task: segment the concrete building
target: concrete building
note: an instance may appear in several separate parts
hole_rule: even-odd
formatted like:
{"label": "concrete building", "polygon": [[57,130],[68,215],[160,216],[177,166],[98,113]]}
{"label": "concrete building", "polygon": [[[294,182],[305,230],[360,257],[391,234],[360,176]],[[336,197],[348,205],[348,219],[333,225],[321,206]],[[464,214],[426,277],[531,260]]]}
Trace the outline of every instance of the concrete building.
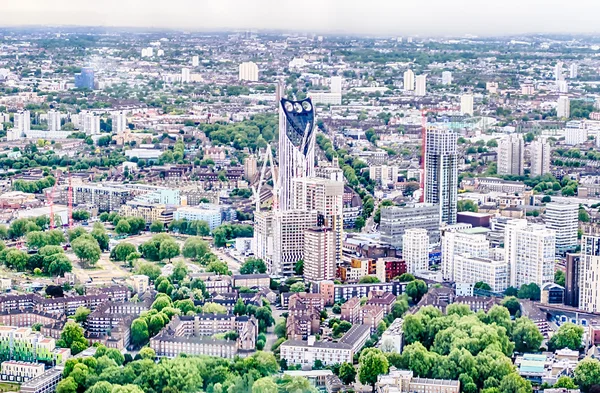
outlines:
{"label": "concrete building", "polygon": [[467,114],[473,117],[474,109],[473,94],[465,94],[461,96],[461,101],[460,110],[463,115]]}
{"label": "concrete building", "polygon": [[197,56],[192,56],[192,66],[194,67],[198,67],[199,65],[199,56],[195,55]]}
{"label": "concrete building", "polygon": [[89,67],[83,67],[80,73],[75,74],[75,87],[81,89],[85,89],[94,90],[95,87],[94,72],[93,68]]}
{"label": "concrete building", "polygon": [[387,206],[381,208],[380,228],[381,237],[381,241],[399,249],[403,247],[402,237],[407,229],[414,228],[424,228],[428,232],[430,246],[440,242],[440,211],[437,205],[423,203],[410,206],[399,207],[397,206]]}
{"label": "concrete building", "polygon": [[222,216],[220,210],[210,209],[204,209],[199,207],[189,206],[183,206],[178,208],[173,213],[173,219],[176,220],[186,219],[188,221],[206,221],[208,224],[211,231],[217,227],[222,224]]}
{"label": "concrete building", "polygon": [[269,272],[272,274],[288,276],[294,274],[295,263],[304,258],[304,235],[307,229],[317,226],[317,212],[304,210],[287,210],[274,212],[272,224],[273,228],[273,254],[271,266],[269,266]]}
{"label": "concrete building", "polygon": [[23,382],[41,376],[45,371],[45,365],[42,363],[33,363],[17,361],[4,361],[1,365],[1,372],[2,376],[13,382]]}
{"label": "concrete building", "polygon": [[48,370],[41,375],[26,382],[21,384],[19,392],[24,393],[51,393],[55,392],[58,384],[62,379],[63,375],[63,367],[53,367]]}
{"label": "concrete building", "polygon": [[325,227],[307,229],[304,234],[304,279],[315,282],[326,280],[333,280],[336,276],[336,238],[335,233],[331,228]]}
{"label": "concrete building", "polygon": [[579,145],[585,143],[588,139],[588,130],[584,128],[581,124],[577,124],[577,126],[570,127],[568,123],[565,129],[565,144],[570,146],[574,146]]}
{"label": "concrete building", "polygon": [[456,380],[433,379],[425,378],[418,378],[413,376],[413,372],[408,370],[399,370],[391,367],[388,375],[379,375],[378,380],[375,385],[375,392],[380,393],[460,393],[460,381]]}
{"label": "concrete building", "polygon": [[124,217],[138,217],[143,218],[146,223],[150,224],[156,221],[163,223],[164,225],[168,225],[173,219],[173,210],[167,211],[166,205],[145,202],[129,201],[119,209],[119,213]]}
{"label": "concrete building", "polygon": [[560,118],[569,118],[570,116],[570,100],[568,96],[561,96],[558,98],[557,105],[557,117]]}
{"label": "concrete building", "polygon": [[569,75],[571,79],[576,79],[578,76],[578,65],[575,63],[574,63],[570,65],[569,70]]}
{"label": "concrete building", "polygon": [[402,237],[403,239],[402,256],[406,263],[408,273],[414,274],[428,270],[429,252],[429,237],[426,229],[420,228],[410,228],[412,229],[407,229]]}
{"label": "concrete building", "polygon": [[148,290],[149,288],[149,278],[148,276],[139,274],[140,275],[135,275],[131,276],[132,286],[134,291],[138,294],[142,294]]}
{"label": "concrete building", "polygon": [[579,205],[574,203],[569,203],[551,202],[546,205],[545,215],[544,213],[546,227],[556,232],[556,249],[559,254],[574,249],[578,243],[578,227],[579,221],[578,219]]}
{"label": "concrete building", "polygon": [[459,256],[467,254],[472,258],[489,258],[490,245],[485,233],[475,228],[458,231],[445,231],[442,237],[442,256],[441,267],[443,279],[449,281],[458,281],[455,279],[456,271],[456,264],[455,260]]}
{"label": "concrete building", "polygon": [[192,79],[191,76],[191,71],[189,68],[185,67],[181,69],[181,82],[184,83],[190,83]]}
{"label": "concrete building", "polygon": [[426,94],[426,79],[427,75],[417,75],[415,79],[415,95],[418,96],[425,96]]}
{"label": "concrete building", "polygon": [[510,269],[510,286],[518,288],[525,284],[536,283],[540,288],[546,283],[554,281],[555,253],[555,247],[556,235],[554,231],[543,226],[534,224],[530,226],[525,219],[516,219],[508,222],[505,228],[505,239],[504,243],[505,257]]}
{"label": "concrete building", "polygon": [[446,223],[451,225],[456,223],[458,183],[458,165],[457,142],[457,134],[452,131],[435,128],[429,128],[426,134],[425,169],[425,202],[438,205],[440,212],[441,222]]}
{"label": "concrete building", "polygon": [[257,64],[250,62],[244,62],[239,65],[239,73],[238,77],[239,81],[246,81],[257,82],[259,77],[259,70]]}
{"label": "concrete building", "polygon": [[83,132],[87,135],[96,135],[100,133],[100,116],[96,115],[91,112],[87,112],[79,116],[83,116]]}
{"label": "concrete building", "polygon": [[252,181],[258,172],[257,165],[257,161],[255,156],[253,155],[248,155],[244,160],[244,175],[245,177],[249,182]]}
{"label": "concrete building", "polygon": [[565,288],[565,305],[571,306],[577,308],[579,307],[579,300],[580,268],[581,254],[575,254],[567,253],[566,258]]}
{"label": "concrete building", "polygon": [[407,91],[413,91],[415,88],[415,76],[413,71],[409,69],[408,70],[404,72],[403,76],[404,82],[404,90]]}
{"label": "concrete building", "polygon": [[582,238],[581,258],[579,262],[579,308],[588,312],[600,312],[600,237],[598,232],[584,234]]}
{"label": "concrete building", "polygon": [[452,84],[452,72],[448,71],[443,71],[442,74],[442,84],[444,85],[448,85]]}
{"label": "concrete building", "polygon": [[475,284],[479,282],[484,282],[491,286],[492,291],[499,292],[503,292],[508,287],[509,277],[509,272],[508,265],[504,259],[504,255],[498,255],[498,259],[476,257],[472,257],[468,254],[454,256],[454,280],[458,283]]}
{"label": "concrete building", "polygon": [[111,119],[112,117],[112,132],[115,133],[119,133],[128,130],[128,126],[127,117],[125,113],[123,112],[117,112],[112,114]]}
{"label": "concrete building", "polygon": [[50,110],[47,115],[48,119],[48,130],[51,131],[60,131],[61,129],[61,117],[60,112],[54,110]]}
{"label": "concrete building", "polygon": [[14,114],[14,130],[18,131],[21,134],[25,133],[30,131],[31,120],[30,115],[30,111],[26,110],[18,112]]}
{"label": "concrete building", "polygon": [[331,93],[337,94],[341,94],[342,92],[342,77],[340,76],[332,76],[330,80],[330,87]]}
{"label": "concrete building", "polygon": [[497,173],[500,175],[514,175],[523,176],[524,172],[524,141],[521,135],[517,134],[511,134],[501,139],[498,146],[497,167]]}
{"label": "concrete building", "polygon": [[530,145],[530,152],[531,160],[530,175],[531,177],[542,176],[542,175],[550,172],[551,152],[551,148],[549,143],[540,141],[533,141]]}
{"label": "concrete building", "polygon": [[375,181],[379,186],[386,187],[390,184],[394,184],[398,182],[399,173],[399,169],[397,166],[379,165],[373,165],[369,167],[369,178]]}

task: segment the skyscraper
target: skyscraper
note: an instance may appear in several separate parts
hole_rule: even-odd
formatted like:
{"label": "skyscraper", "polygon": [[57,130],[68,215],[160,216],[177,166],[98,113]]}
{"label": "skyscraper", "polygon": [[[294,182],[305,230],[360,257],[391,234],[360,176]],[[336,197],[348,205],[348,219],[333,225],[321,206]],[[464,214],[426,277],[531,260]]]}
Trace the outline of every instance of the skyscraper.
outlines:
{"label": "skyscraper", "polygon": [[187,83],[191,82],[191,72],[189,68],[184,67],[184,68],[181,69],[181,82],[183,83]]}
{"label": "skyscraper", "polygon": [[78,88],[94,90],[94,70],[89,67],[83,67],[80,73],[75,74],[75,87]]}
{"label": "skyscraper", "polygon": [[579,264],[579,308],[589,312],[600,312],[600,234],[597,232],[585,234],[582,238],[581,258]]}
{"label": "skyscraper", "polygon": [[306,177],[314,177],[315,149],[315,111],[310,98],[299,101],[293,101],[282,98],[280,103],[279,118],[279,147],[278,155],[279,173],[278,190],[275,190],[277,201],[277,209],[284,211],[292,209],[292,179]]}
{"label": "skyscraper", "polygon": [[418,96],[425,96],[426,94],[426,79],[427,75],[417,75],[415,79],[415,95]]}
{"label": "skyscraper", "polygon": [[58,111],[54,110],[50,110],[47,115],[48,117],[48,130],[51,131],[60,131],[61,129],[61,119],[60,114]]}
{"label": "skyscraper", "polygon": [[533,141],[530,145],[530,155],[531,159],[530,176],[533,177],[540,176],[550,171],[550,165],[551,149],[550,145],[546,142],[538,141]]}
{"label": "skyscraper", "polygon": [[562,118],[569,118],[570,116],[570,100],[568,96],[561,96],[558,98],[557,105],[557,117]]}
{"label": "skyscraper", "polygon": [[457,134],[449,130],[434,128],[429,128],[426,133],[425,160],[425,202],[439,205],[441,221],[448,224],[455,224],[457,211],[458,176]]}
{"label": "skyscraper", "polygon": [[564,78],[563,73],[563,62],[559,61],[555,64],[554,71],[555,80],[558,81],[563,79]]}
{"label": "skyscraper", "polygon": [[452,72],[448,71],[443,71],[442,74],[442,84],[445,85],[450,85],[452,82]]}
{"label": "skyscraper", "polygon": [[20,132],[21,133],[27,132],[30,131],[31,118],[30,117],[30,111],[26,110],[22,111],[20,111],[14,114],[14,128]]}
{"label": "skyscraper", "polygon": [[242,81],[247,80],[245,81],[250,81],[254,82],[258,81],[258,77],[259,73],[258,66],[253,62],[244,62],[239,65],[239,80]]}
{"label": "skyscraper", "polygon": [[277,210],[273,212],[273,254],[272,263],[269,270],[270,274],[288,276],[294,274],[294,268],[296,263],[300,260],[304,259],[304,240],[306,229],[314,228],[317,224],[317,211],[295,210],[287,210],[285,211]]}
{"label": "skyscraper", "polygon": [[255,176],[258,172],[257,163],[256,157],[254,155],[250,154],[244,160],[244,175],[246,179],[251,183]]}
{"label": "skyscraper", "polygon": [[570,78],[572,79],[576,79],[578,76],[578,66],[576,63],[572,63],[569,68]]}
{"label": "skyscraper", "polygon": [[126,114],[123,112],[116,112],[112,114],[112,131],[116,133],[119,133],[125,131],[128,127]]}
{"label": "skyscraper", "polygon": [[426,271],[428,270],[429,250],[429,237],[426,229],[420,228],[410,228],[412,229],[407,229],[402,237],[403,248],[402,249],[402,256],[406,263],[407,269],[407,273],[415,274],[416,273]]}
{"label": "skyscraper", "polygon": [[504,242],[505,258],[509,265],[510,275],[510,285],[514,287],[518,288],[525,284],[534,283],[541,287],[544,284],[554,282],[555,252],[555,242],[556,236],[554,231],[541,225],[529,225],[525,219],[516,219],[508,222],[505,228],[505,238]]}
{"label": "skyscraper", "polygon": [[197,55],[192,57],[192,66],[194,67],[198,67],[199,65],[199,55],[198,57]]}
{"label": "skyscraper", "polygon": [[404,90],[407,91],[413,91],[415,88],[415,76],[413,71],[409,69],[408,70],[404,72],[404,77],[403,75],[404,81]]}
{"label": "skyscraper", "polygon": [[556,249],[559,254],[573,249],[577,246],[578,240],[578,218],[579,204],[575,203],[567,203],[551,202],[546,205],[545,218],[546,227],[555,231],[556,233]]}
{"label": "skyscraper", "polygon": [[82,115],[84,116],[83,120],[83,130],[86,135],[95,135],[100,133],[100,116],[94,114],[94,113],[89,112]]}
{"label": "skyscraper", "polygon": [[498,161],[497,172],[500,175],[517,175],[522,176],[524,173],[524,141],[521,135],[517,134],[511,134],[501,139],[499,143],[497,161]]}
{"label": "skyscraper", "polygon": [[306,280],[316,282],[335,279],[336,273],[336,263],[335,232],[330,228],[324,226],[319,228],[310,228],[305,231],[304,236],[304,276]]}
{"label": "skyscraper", "polygon": [[473,116],[474,111],[473,104],[473,95],[471,94],[465,94],[461,96],[461,107],[460,105],[461,114],[467,114]]}
{"label": "skyscraper", "polygon": [[331,93],[341,94],[342,92],[342,77],[340,76],[332,76],[331,79],[330,85],[331,89]]}

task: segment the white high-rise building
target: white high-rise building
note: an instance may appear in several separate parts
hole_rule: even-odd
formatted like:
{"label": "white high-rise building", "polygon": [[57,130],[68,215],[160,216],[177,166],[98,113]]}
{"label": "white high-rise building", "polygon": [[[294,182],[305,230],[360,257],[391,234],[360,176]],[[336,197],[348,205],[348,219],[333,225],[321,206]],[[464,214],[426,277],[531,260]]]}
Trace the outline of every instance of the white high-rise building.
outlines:
{"label": "white high-rise building", "polygon": [[584,126],[584,125],[579,122],[575,122],[575,124],[569,125],[570,121],[565,129],[565,144],[571,146],[579,145],[585,143],[588,139],[588,130]]}
{"label": "white high-rise building", "polygon": [[542,175],[550,172],[550,168],[551,146],[546,142],[538,141],[534,141],[529,145],[531,161],[530,174],[531,177],[543,176]]}
{"label": "white high-rise building", "polygon": [[497,173],[500,175],[517,175],[522,176],[524,173],[524,140],[520,134],[511,134],[501,139],[499,143],[497,159],[498,164],[497,167]]}
{"label": "white high-rise building", "polygon": [[187,83],[191,82],[191,72],[189,68],[184,67],[184,68],[181,69],[181,82],[183,83]]}
{"label": "white high-rise building", "polygon": [[408,70],[404,72],[404,77],[403,75],[404,81],[404,90],[407,91],[413,91],[415,88],[415,76],[413,71],[409,69]]}
{"label": "white high-rise building", "polygon": [[578,219],[579,205],[575,203],[566,203],[553,202],[546,204],[545,217],[546,227],[555,231],[556,235],[556,250],[560,253],[574,249],[578,243]]}
{"label": "white high-rise building", "polygon": [[558,81],[563,79],[564,78],[563,71],[563,62],[559,61],[558,61],[555,66],[554,69],[555,80]]}
{"label": "white high-rise building", "polygon": [[507,289],[509,280],[509,267],[505,260],[503,255],[499,255],[494,251],[502,249],[493,249],[489,252],[499,259],[484,257],[474,257],[468,254],[459,255],[455,257],[455,274],[454,281],[458,283],[475,284],[479,282],[484,282],[490,285],[492,291],[497,292],[502,292]]}
{"label": "white high-rise building", "polygon": [[568,93],[568,84],[566,80],[560,80],[556,82],[557,90],[560,93],[564,94]]}
{"label": "white high-rise building", "polygon": [[305,249],[304,240],[305,231],[317,225],[317,211],[295,210],[273,211],[273,257],[269,273],[276,275],[290,276],[294,274],[294,267],[297,262],[304,259],[304,253]]}
{"label": "white high-rise building", "polygon": [[256,258],[263,260],[270,271],[272,271],[272,265],[274,250],[273,225],[273,215],[272,211],[255,211],[254,216],[254,234],[253,238],[254,254]]}
{"label": "white high-rise building", "polygon": [[148,48],[143,48],[141,51],[141,56],[142,58],[147,57],[152,57],[153,55],[153,48],[151,47],[146,47]]}
{"label": "white high-rise building", "polygon": [[50,110],[47,115],[48,119],[48,130],[51,131],[60,131],[61,129],[61,117],[60,112],[59,112],[55,110]]}
{"label": "white high-rise building", "polygon": [[467,114],[473,116],[474,113],[473,96],[472,94],[465,94],[461,96],[461,107],[460,105],[461,114]]}
{"label": "white high-rise building", "polygon": [[244,62],[239,65],[239,81],[245,81],[243,80],[254,82],[258,81],[259,73],[258,65],[253,62]]}
{"label": "white high-rise building", "polygon": [[558,98],[557,105],[557,117],[562,118],[569,118],[570,116],[570,100],[568,96],[561,96]]}
{"label": "white high-rise building", "polygon": [[452,84],[452,72],[448,71],[443,71],[442,74],[442,84],[444,85],[448,85]]}
{"label": "white high-rise building", "polygon": [[437,204],[440,209],[441,222],[449,224],[455,224],[457,211],[458,176],[457,134],[449,130],[434,128],[428,128],[426,135],[425,162],[425,202],[430,203]]}
{"label": "white high-rise building", "polygon": [[199,55],[198,57],[197,55],[192,57],[192,66],[194,67],[198,67],[199,65]]}
{"label": "white high-rise building", "polygon": [[413,274],[426,271],[428,270],[429,250],[429,237],[426,230],[421,228],[412,228],[406,230],[403,236],[403,243],[402,256],[406,263],[407,269],[407,273]]}
{"label": "white high-rise building", "polygon": [[418,96],[425,96],[426,94],[426,79],[427,75],[417,75],[415,79],[415,95]]}
{"label": "white high-rise building", "polygon": [[579,308],[588,312],[600,312],[600,237],[598,233],[587,234],[582,237],[581,259],[579,265]]}
{"label": "white high-rise building", "polygon": [[83,130],[86,135],[96,135],[100,133],[100,116],[93,114],[95,113],[88,112],[83,115],[84,116],[83,121]]}
{"label": "white high-rise building", "polygon": [[441,267],[443,279],[449,281],[457,281],[455,278],[456,271],[455,264],[455,258],[460,255],[467,254],[473,258],[489,258],[490,245],[485,234],[472,229],[458,231],[445,231],[442,237],[441,247],[442,253]]}
{"label": "white high-rise building", "polygon": [[128,129],[127,117],[125,112],[116,112],[111,115],[112,121],[112,131],[116,133],[119,133],[124,131]]}
{"label": "white high-rise building", "polygon": [[509,265],[510,273],[510,286],[518,288],[525,284],[535,283],[541,288],[544,284],[554,282],[555,260],[555,243],[556,235],[554,231],[541,225],[529,225],[525,219],[516,219],[508,222],[505,228],[505,238],[504,242],[505,258]]}
{"label": "white high-rise building", "polygon": [[31,118],[30,117],[30,111],[26,110],[22,111],[20,111],[14,114],[14,129],[18,130],[21,134],[22,133],[30,131]]}
{"label": "white high-rise building", "polygon": [[331,93],[340,94],[342,93],[342,77],[340,76],[332,76],[331,79],[330,83]]}
{"label": "white high-rise building", "polygon": [[325,227],[307,229],[304,234],[304,278],[309,281],[316,282],[327,280],[334,280],[336,276],[336,248],[335,244],[336,240],[335,232],[331,228]]}
{"label": "white high-rise building", "polygon": [[575,63],[574,63],[570,65],[569,70],[570,78],[572,79],[576,79],[578,76],[578,65]]}

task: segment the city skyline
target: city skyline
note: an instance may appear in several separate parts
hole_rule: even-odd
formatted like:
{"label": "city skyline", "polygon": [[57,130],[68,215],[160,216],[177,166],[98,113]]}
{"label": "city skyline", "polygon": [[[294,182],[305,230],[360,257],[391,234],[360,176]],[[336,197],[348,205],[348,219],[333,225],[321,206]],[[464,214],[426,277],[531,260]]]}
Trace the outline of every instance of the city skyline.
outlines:
{"label": "city skyline", "polygon": [[[498,35],[545,33],[598,33],[594,18],[600,11],[600,5],[581,0],[576,0],[567,7],[553,7],[547,2],[535,0],[524,3],[511,0],[500,3],[479,2],[472,0],[460,0],[452,2],[433,1],[425,11],[420,4],[395,3],[379,0],[367,3],[357,0],[346,2],[335,0],[324,2],[309,0],[302,3],[302,9],[312,10],[311,18],[289,18],[290,13],[297,12],[298,8],[295,4],[263,0],[244,2],[237,0],[226,0],[218,2],[194,2],[187,0],[175,0],[166,4],[151,0],[142,2],[138,0],[121,1],[111,0],[101,3],[61,0],[50,3],[38,0],[19,1],[3,5],[4,18],[0,26],[26,26],[41,25],[170,28],[203,31],[247,29],[297,31],[330,34],[334,33],[368,35],[458,35],[473,34],[485,36]],[[489,24],[490,15],[502,23]]]}

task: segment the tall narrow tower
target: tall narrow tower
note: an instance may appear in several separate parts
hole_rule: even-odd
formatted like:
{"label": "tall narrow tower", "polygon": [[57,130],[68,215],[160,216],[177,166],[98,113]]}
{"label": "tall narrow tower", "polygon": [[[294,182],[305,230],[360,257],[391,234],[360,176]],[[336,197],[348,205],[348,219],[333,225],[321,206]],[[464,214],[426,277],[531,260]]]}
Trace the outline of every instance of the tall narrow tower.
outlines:
{"label": "tall narrow tower", "polygon": [[448,224],[455,224],[457,212],[458,172],[457,134],[451,131],[443,129],[432,128],[427,131],[426,138],[425,161],[425,202],[431,203],[439,205],[441,221]]}

